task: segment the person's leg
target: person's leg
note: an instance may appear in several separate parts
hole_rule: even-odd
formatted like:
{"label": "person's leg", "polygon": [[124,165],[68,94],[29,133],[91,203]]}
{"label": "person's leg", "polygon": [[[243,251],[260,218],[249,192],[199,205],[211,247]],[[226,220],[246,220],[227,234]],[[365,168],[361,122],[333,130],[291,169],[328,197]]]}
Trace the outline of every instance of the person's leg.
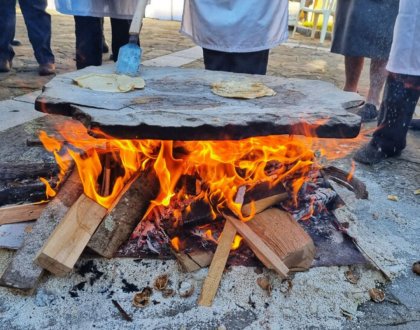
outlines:
{"label": "person's leg", "polygon": [[390,73],[386,82],[383,99],[378,120],[378,126],[370,142],[356,152],[354,159],[362,163],[373,164],[378,162],[385,158],[399,155],[406,145],[406,137],[409,125],[413,115],[415,108],[420,96],[420,76],[413,76]]}
{"label": "person's leg", "polygon": [[74,16],[75,23],[76,43],[76,64],[78,70],[89,66],[100,66],[102,63],[102,37],[103,35],[101,18],[86,16]]}
{"label": "person's leg", "polygon": [[370,85],[368,94],[365,105],[356,113],[361,117],[361,121],[364,122],[374,121],[378,117],[378,112],[377,108],[380,103],[380,94],[384,85],[388,73],[386,69],[387,60],[379,59],[371,59],[370,70]]}
{"label": "person's leg", "polygon": [[205,69],[216,71],[223,71],[239,73],[260,74],[265,74],[267,67],[269,54],[269,50],[265,50],[256,52],[242,53],[231,53],[212,50],[203,48],[203,53]]}
{"label": "person's leg", "polygon": [[112,53],[114,62],[116,62],[118,58],[119,50],[124,45],[128,44],[129,40],[129,31],[131,20],[123,19],[119,19],[111,18],[112,41]]}
{"label": "person's leg", "polygon": [[14,56],[14,52],[11,43],[13,40],[15,34],[16,16],[15,8],[16,6],[16,0],[1,0],[0,3],[0,72],[8,72],[11,67],[11,63]]}
{"label": "person's leg", "polygon": [[41,65],[46,64],[53,64],[55,61],[53,53],[51,49],[51,16],[46,12],[47,0],[19,0],[20,7],[27,27],[29,39],[32,45],[37,62]]}
{"label": "person's leg", "polygon": [[345,85],[343,89],[344,91],[353,92],[357,92],[358,90],[358,83],[360,78],[364,63],[364,57],[345,56]]}
{"label": "person's leg", "polygon": [[104,54],[109,52],[109,46],[106,40],[104,33],[104,17],[102,20],[102,46],[103,44],[102,49],[102,53],[104,53]]}
{"label": "person's leg", "polygon": [[386,69],[387,60],[381,59],[371,59],[370,70],[370,85],[368,94],[366,99],[366,103],[375,105],[377,108],[380,104],[380,94],[385,83],[388,73]]}

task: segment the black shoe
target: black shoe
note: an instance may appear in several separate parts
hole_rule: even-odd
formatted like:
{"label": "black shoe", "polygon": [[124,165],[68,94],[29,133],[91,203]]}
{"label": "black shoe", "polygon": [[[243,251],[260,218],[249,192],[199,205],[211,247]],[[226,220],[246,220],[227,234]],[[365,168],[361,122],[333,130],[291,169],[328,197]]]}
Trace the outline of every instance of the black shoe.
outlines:
{"label": "black shoe", "polygon": [[55,64],[53,63],[47,63],[45,64],[41,64],[40,63],[38,72],[40,76],[46,76],[55,74]]}
{"label": "black shoe", "polygon": [[409,128],[413,130],[420,130],[420,119],[412,119],[410,123]]}
{"label": "black shoe", "polygon": [[0,72],[4,72],[2,73],[8,72],[10,71],[12,66],[12,62],[8,60],[1,60],[0,58]]}
{"label": "black shoe", "polygon": [[14,39],[13,40],[11,43],[12,46],[21,46],[22,44],[20,40]]}
{"label": "black shoe", "polygon": [[362,123],[366,122],[370,122],[375,120],[376,119],[378,115],[378,111],[375,105],[367,103],[359,109],[355,113],[361,117],[361,121]]}
{"label": "black shoe", "polygon": [[398,150],[394,153],[392,155],[386,154],[378,147],[374,146],[370,143],[369,143],[356,150],[358,151],[354,154],[353,159],[360,163],[371,165],[376,164],[387,158],[391,157],[398,156],[401,154],[401,150]]}

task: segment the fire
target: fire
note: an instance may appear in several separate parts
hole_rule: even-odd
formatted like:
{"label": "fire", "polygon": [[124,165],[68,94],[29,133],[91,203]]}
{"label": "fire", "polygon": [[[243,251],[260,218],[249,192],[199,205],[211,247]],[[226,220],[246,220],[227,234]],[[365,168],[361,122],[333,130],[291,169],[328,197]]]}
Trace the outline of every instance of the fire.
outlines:
{"label": "fire", "polygon": [[[60,178],[64,176],[70,165],[69,158],[74,161],[84,187],[85,194],[108,209],[129,180],[138,172],[151,167],[160,182],[160,190],[156,198],[152,201],[144,217],[161,214],[162,210],[177,201],[203,200],[210,205],[213,218],[228,210],[245,222],[254,216],[254,211],[247,217],[243,216],[241,210],[242,205],[235,200],[239,188],[252,189],[257,183],[266,182],[273,184],[286,181],[291,182],[290,191],[292,199],[296,200],[299,191],[308,179],[310,171],[319,167],[318,157],[335,159],[342,156],[365,138],[335,140],[303,137],[299,136],[274,136],[254,137],[238,141],[171,141],[149,140],[130,140],[116,139],[97,130],[93,131],[95,137],[90,136],[80,122],[70,121],[58,129],[63,141],[47,136],[46,132],[41,132],[40,138],[46,149],[53,153],[60,168]],[[190,195],[185,187],[179,187],[180,179],[184,176],[196,177],[197,183],[197,195]],[[113,164],[112,184],[106,195],[101,187],[101,182],[112,179],[106,177],[107,168],[104,159]],[[44,179],[49,196],[53,196],[54,191]],[[171,242],[175,249],[179,248],[179,239],[175,238]],[[236,249],[240,243],[239,235],[233,245]],[[175,218],[181,217],[181,212],[175,212]],[[214,238],[208,233],[209,238]]]}

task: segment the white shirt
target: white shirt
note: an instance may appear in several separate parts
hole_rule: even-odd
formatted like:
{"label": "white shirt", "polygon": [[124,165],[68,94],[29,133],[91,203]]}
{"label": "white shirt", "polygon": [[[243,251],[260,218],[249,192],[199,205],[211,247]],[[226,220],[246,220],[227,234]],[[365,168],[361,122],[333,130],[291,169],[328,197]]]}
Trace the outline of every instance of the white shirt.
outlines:
{"label": "white shirt", "polygon": [[58,12],[65,14],[80,16],[109,17],[123,19],[132,19],[137,4],[137,0],[55,0],[56,8]]}
{"label": "white shirt", "polygon": [[185,0],[183,16],[181,28],[181,32],[192,39],[196,44],[204,48],[218,51],[231,52],[253,52],[272,48],[287,40],[288,34],[288,0]]}
{"label": "white shirt", "polygon": [[387,70],[391,72],[396,73],[420,76],[420,0],[401,0],[400,2],[399,11],[395,25],[393,39],[389,60],[387,66]]}

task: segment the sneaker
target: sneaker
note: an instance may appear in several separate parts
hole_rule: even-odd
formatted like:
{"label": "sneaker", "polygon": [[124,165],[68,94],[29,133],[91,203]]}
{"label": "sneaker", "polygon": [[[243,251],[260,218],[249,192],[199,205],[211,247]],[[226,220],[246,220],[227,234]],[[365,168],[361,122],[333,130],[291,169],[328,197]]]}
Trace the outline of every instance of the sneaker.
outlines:
{"label": "sneaker", "polygon": [[1,60],[0,58],[0,72],[4,72],[2,73],[8,72],[10,71],[12,66],[12,62],[8,60]]}
{"label": "sneaker", "polygon": [[362,123],[366,122],[370,122],[375,120],[376,119],[378,115],[378,111],[375,105],[367,103],[355,112],[355,113],[361,117],[361,121]]}
{"label": "sneaker", "polygon": [[47,63],[45,64],[41,64],[40,63],[38,72],[40,76],[46,76],[55,74],[56,70],[55,69],[55,64],[53,63]]}
{"label": "sneaker", "polygon": [[399,156],[401,154],[401,150],[395,152],[394,154],[390,155],[385,154],[381,149],[375,146],[374,146],[370,143],[368,143],[357,150],[353,157],[354,160],[360,163],[371,165],[376,164],[387,158],[395,156]]}

